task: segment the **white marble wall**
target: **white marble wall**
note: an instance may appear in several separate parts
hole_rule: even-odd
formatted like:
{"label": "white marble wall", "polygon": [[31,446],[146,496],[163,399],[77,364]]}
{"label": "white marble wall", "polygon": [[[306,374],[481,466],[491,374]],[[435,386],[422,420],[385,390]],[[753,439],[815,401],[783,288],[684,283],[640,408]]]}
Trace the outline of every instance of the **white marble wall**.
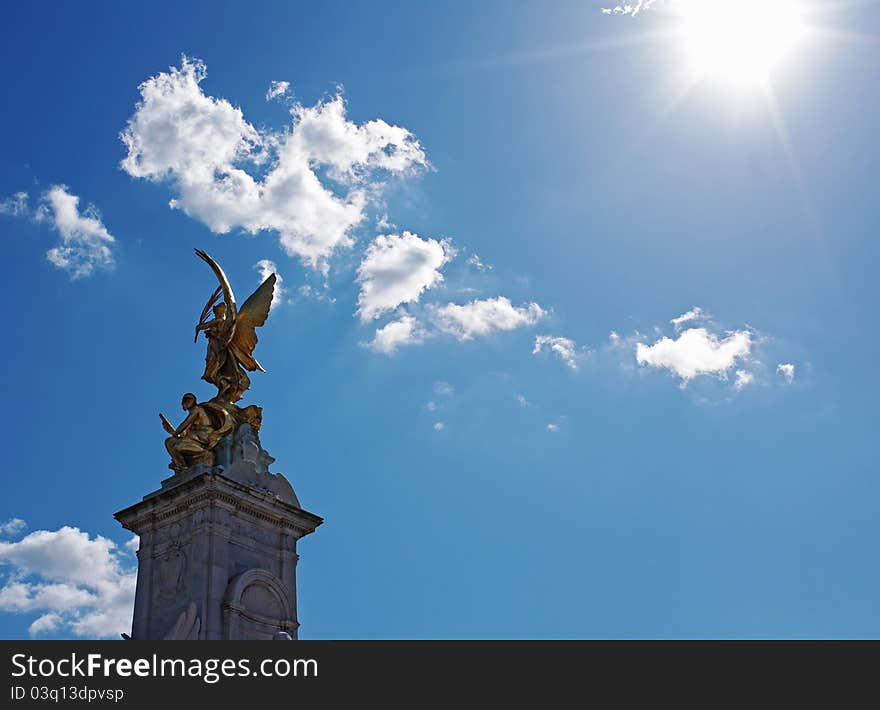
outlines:
{"label": "white marble wall", "polygon": [[[296,639],[299,625],[296,608],[297,539],[312,532],[323,520],[266,489],[231,479],[215,468],[194,476],[182,477],[177,485],[164,484],[162,489],[145,497],[143,501],[115,514],[123,526],[140,536],[139,564],[132,639],[178,638],[185,620],[189,634],[200,639],[271,639],[277,632],[286,632]],[[191,618],[191,604],[195,604],[195,619]],[[196,634],[190,621],[199,626]]]}

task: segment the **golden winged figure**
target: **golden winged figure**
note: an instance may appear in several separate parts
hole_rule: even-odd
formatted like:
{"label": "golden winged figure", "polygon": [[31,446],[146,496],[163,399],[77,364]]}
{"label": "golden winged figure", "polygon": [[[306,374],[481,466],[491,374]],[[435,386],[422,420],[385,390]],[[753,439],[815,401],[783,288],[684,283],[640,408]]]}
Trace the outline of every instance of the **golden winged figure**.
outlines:
{"label": "golden winged figure", "polygon": [[[256,329],[264,324],[268,316],[273,296],[276,276],[273,272],[244,303],[241,308],[237,308],[235,298],[227,277],[218,263],[202,250],[195,249],[195,253],[210,266],[219,281],[219,285],[206,304],[196,328],[196,340],[200,331],[204,332],[208,341],[205,370],[202,378],[218,388],[217,401],[232,403],[239,401],[250,386],[250,380],[246,371],[265,371],[252,354],[258,341]],[[205,320],[212,309],[215,317],[211,320]]]}

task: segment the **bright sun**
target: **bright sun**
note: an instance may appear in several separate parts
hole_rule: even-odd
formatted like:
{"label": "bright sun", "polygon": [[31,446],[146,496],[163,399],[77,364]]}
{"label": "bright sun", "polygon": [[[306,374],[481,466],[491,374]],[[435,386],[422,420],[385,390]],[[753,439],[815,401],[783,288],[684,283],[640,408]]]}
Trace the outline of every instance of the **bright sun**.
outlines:
{"label": "bright sun", "polygon": [[712,76],[742,85],[753,85],[765,83],[771,71],[801,37],[804,31],[801,15],[796,0],[679,0],[676,7],[681,17],[683,34],[692,70],[699,76]]}

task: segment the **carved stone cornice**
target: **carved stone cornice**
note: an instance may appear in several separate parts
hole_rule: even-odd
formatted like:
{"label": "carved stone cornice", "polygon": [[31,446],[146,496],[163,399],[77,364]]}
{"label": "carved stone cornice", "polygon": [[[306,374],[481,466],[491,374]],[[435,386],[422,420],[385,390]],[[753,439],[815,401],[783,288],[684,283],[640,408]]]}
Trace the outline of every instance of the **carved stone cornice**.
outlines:
{"label": "carved stone cornice", "polygon": [[[224,477],[221,473],[206,472],[179,485],[147,495],[141,502],[117,512],[114,517],[126,528],[137,534],[163,527],[171,520],[183,518],[197,508],[225,508],[234,512],[277,527],[279,534],[292,531],[297,538],[311,533],[323,522],[322,518],[260,491]],[[203,522],[217,522],[206,518]]]}

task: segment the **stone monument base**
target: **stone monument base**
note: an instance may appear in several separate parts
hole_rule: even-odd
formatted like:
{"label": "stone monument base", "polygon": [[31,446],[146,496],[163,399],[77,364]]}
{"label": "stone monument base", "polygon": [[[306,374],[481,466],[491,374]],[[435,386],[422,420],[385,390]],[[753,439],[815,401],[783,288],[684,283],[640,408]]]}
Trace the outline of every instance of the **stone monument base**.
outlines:
{"label": "stone monument base", "polygon": [[197,466],[163,480],[161,489],[147,495],[140,502],[116,513],[115,518],[127,529],[140,536],[137,587],[131,638],[137,639],[271,639],[282,631],[297,639],[298,624],[296,604],[297,539],[314,531],[323,519],[300,508],[294,491],[283,475],[270,473],[258,462],[238,461],[225,466]]}

